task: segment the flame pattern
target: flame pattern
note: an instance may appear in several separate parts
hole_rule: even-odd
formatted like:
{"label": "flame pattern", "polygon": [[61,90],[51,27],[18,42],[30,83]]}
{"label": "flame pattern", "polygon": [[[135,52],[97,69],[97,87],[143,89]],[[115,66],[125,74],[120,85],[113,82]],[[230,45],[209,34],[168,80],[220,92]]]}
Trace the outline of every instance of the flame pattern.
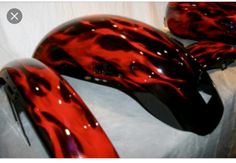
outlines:
{"label": "flame pattern", "polygon": [[[93,16],[71,22],[49,34],[36,50],[33,57],[38,59],[61,73],[88,80],[92,79],[99,81],[102,79],[106,84],[131,90],[145,90],[144,85],[157,83],[171,87],[177,93],[184,97],[184,92],[179,90],[180,85],[184,85],[190,78],[194,78],[200,74],[200,68],[197,62],[188,56],[189,55],[182,47],[177,45],[176,40],[169,38],[166,34],[143,23],[121,17],[111,16]],[[71,71],[75,69],[79,70],[79,72]]]}
{"label": "flame pattern", "polygon": [[200,41],[196,43],[194,43],[186,47],[190,54],[194,56],[198,61],[205,69],[220,68],[224,69],[229,64],[233,62],[236,58],[236,49],[234,46],[220,42],[208,41]]}
{"label": "flame pattern", "polygon": [[[105,157],[118,157],[117,153],[106,135],[98,122],[87,107],[82,100],[63,78],[61,77],[55,72],[41,62],[34,59],[22,59],[10,63],[0,72],[1,76],[6,76],[7,73],[19,92],[18,92],[24,100],[25,106],[24,110],[29,116],[36,128],[40,130],[42,135],[46,135],[43,140],[47,143],[49,150],[52,154],[53,157],[69,157],[76,158],[93,157],[98,158]],[[10,79],[4,79],[7,81]]]}
{"label": "flame pattern", "polygon": [[206,40],[219,41],[232,44],[236,44],[236,3],[230,2],[171,2],[168,3],[167,10],[165,18],[166,23],[171,32],[179,37],[196,40]]}
{"label": "flame pattern", "polygon": [[[164,33],[148,25],[138,21],[122,17],[109,15],[95,15],[73,20],[62,25],[50,32],[42,41],[36,49],[33,57],[41,61],[61,74],[67,75],[72,77],[113,87],[121,90],[128,94],[142,104],[146,110],[159,119],[168,124],[166,116],[160,118],[160,114],[157,110],[164,105],[168,107],[164,110],[169,110],[174,116],[181,127],[171,126],[181,129],[194,132],[202,135],[207,134],[214,130],[221,118],[223,111],[223,107],[220,99],[207,73],[202,69],[197,61],[193,56],[189,55],[181,44]],[[160,100],[163,105],[153,105],[154,109],[148,106],[135,94],[140,92],[154,96],[156,100]],[[205,103],[198,91],[205,88],[212,98],[209,103]],[[148,101],[148,105],[154,101]],[[143,95],[146,100],[150,99]],[[201,86],[206,84],[206,87]]]}

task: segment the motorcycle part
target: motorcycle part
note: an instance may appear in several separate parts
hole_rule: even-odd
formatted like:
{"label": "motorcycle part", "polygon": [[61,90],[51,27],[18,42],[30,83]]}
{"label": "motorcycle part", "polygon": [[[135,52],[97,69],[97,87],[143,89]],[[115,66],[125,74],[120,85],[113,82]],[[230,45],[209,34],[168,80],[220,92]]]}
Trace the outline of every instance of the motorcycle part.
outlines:
{"label": "motorcycle part", "polygon": [[223,106],[220,98],[211,80],[206,71],[201,68],[198,62],[191,57],[180,43],[173,39],[168,37],[165,33],[141,22],[123,17],[107,15],[99,15],[95,16],[90,16],[70,21],[58,27],[47,35],[39,45],[35,52],[33,57],[41,61],[59,73],[80,79],[116,88],[128,94],[139,102],[149,112],[160,120],[176,128],[196,133],[200,135],[205,135],[211,133],[217,126],[221,118],[223,111]]}

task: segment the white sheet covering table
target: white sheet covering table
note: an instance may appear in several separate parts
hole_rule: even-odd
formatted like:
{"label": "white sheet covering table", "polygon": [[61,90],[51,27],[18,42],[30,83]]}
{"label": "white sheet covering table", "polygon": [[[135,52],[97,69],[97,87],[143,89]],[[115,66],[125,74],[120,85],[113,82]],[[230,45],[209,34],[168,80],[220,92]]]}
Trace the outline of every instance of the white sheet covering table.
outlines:
{"label": "white sheet covering table", "polygon": [[[137,102],[127,95],[115,89],[63,76],[67,79],[67,80],[79,94],[99,121],[121,157],[144,158],[149,157],[153,158],[160,157],[236,157],[236,116],[235,112],[236,106],[236,64],[232,64],[229,68],[223,71],[219,70],[208,71],[216,86],[224,105],[224,113],[220,123],[212,134],[205,136],[199,136],[195,134],[178,130],[168,126],[152,116],[140,106]],[[31,57],[34,49],[46,33],[59,24],[70,19],[84,15],[94,13],[106,13],[126,16],[140,20],[155,26],[159,28],[163,26],[163,19],[166,3],[129,3],[125,2],[115,3],[99,3],[95,4],[87,3],[42,3],[5,3],[0,4],[0,32],[1,36],[0,43],[0,54],[1,58],[0,63],[1,67],[8,62],[14,59],[20,58]],[[31,143],[30,148],[25,140],[19,127],[14,120],[5,92],[1,88],[0,95],[0,157],[48,157],[43,147],[24,115],[21,115]],[[14,26],[6,22],[4,12],[12,7],[17,7],[23,10],[23,21],[19,24]],[[146,12],[136,12],[138,11],[148,11]]]}

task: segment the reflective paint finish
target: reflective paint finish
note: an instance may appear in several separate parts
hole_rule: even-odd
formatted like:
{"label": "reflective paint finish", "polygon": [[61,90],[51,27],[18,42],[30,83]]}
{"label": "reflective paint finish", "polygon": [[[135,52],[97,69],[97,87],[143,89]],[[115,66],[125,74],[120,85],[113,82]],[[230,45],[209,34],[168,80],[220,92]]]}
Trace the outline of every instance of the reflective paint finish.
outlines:
{"label": "reflective paint finish", "polygon": [[[39,45],[33,57],[38,59],[46,64],[58,72],[62,74],[92,82],[109,86],[122,90],[140,102],[146,110],[159,119],[168,124],[179,129],[190,131],[202,135],[208,134],[213,131],[220,121],[223,111],[223,106],[219,97],[207,73],[202,69],[197,61],[192,58],[176,40],[170,38],[164,33],[144,23],[122,17],[106,15],[96,15],[73,20],[60,26],[47,35]],[[200,92],[204,92],[210,96],[209,101],[204,101]]]}
{"label": "reflective paint finish", "polygon": [[236,3],[232,2],[172,2],[168,3],[166,15],[165,20],[168,27],[172,33],[180,37],[189,39],[200,40],[209,40],[218,41],[235,44],[236,42]]}
{"label": "reflective paint finish", "polygon": [[52,157],[71,157],[76,158],[93,157],[97,158],[104,157],[119,157],[100,125],[92,114],[82,100],[63,78],[39,61],[32,59],[22,59],[10,63],[1,70],[0,75],[6,82],[6,88],[10,91],[8,95],[10,98],[14,100],[16,113],[26,112],[37,130],[42,137],[45,144],[49,149],[49,152],[52,153]]}
{"label": "reflective paint finish", "polygon": [[202,66],[206,69],[220,68],[224,69],[228,66],[227,65],[235,61],[236,57],[236,49],[234,46],[220,42],[208,41],[200,41],[196,43],[194,43],[186,47],[190,54],[194,56]]}

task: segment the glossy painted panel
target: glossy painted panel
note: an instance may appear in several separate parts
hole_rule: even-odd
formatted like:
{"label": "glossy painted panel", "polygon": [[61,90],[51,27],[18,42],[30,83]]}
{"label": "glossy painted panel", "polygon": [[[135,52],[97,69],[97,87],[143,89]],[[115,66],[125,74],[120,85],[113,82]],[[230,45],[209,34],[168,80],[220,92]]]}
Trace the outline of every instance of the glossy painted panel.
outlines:
{"label": "glossy painted panel", "polygon": [[194,56],[202,66],[206,69],[220,68],[224,69],[228,66],[227,65],[235,61],[236,57],[236,49],[234,46],[220,42],[208,41],[200,41],[186,47],[190,54]]}
{"label": "glossy painted panel", "polygon": [[13,61],[5,66],[2,70],[0,74],[5,81],[9,98],[15,107],[16,115],[17,116],[22,112],[26,112],[36,128],[41,135],[45,144],[49,149],[53,157],[71,157],[75,158],[94,157],[118,157],[118,156],[114,148],[98,122],[87,107],[82,100],[63,78],[39,61],[32,59],[23,59],[21,60]]}
{"label": "glossy painted panel", "polygon": [[[122,90],[140,102],[148,112],[164,122],[176,128],[194,132],[201,135],[208,134],[213,131],[220,121],[223,111],[223,106],[219,97],[207,73],[202,69],[197,61],[189,55],[179,42],[169,37],[164,33],[144,23],[130,19],[122,17],[106,15],[99,15],[95,16],[90,16],[70,21],[58,27],[46,36],[39,45],[35,52],[34,57],[45,63],[59,73],[88,81],[113,87]],[[205,101],[202,94],[206,94],[209,98]]]}
{"label": "glossy painted panel", "polygon": [[200,40],[209,40],[218,41],[235,44],[236,42],[236,3],[232,2],[172,2],[168,3],[166,15],[165,20],[168,27],[172,33],[180,37],[189,39]]}

